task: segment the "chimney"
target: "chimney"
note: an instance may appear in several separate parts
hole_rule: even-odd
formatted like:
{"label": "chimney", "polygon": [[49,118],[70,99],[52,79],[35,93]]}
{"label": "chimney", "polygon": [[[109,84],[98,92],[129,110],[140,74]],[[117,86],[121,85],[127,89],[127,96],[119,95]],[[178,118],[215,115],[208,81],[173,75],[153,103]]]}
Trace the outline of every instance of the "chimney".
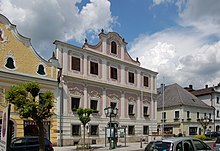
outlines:
{"label": "chimney", "polygon": [[193,85],[189,85],[189,89],[193,89]]}
{"label": "chimney", "polygon": [[208,88],[208,85],[205,85],[205,88]]}

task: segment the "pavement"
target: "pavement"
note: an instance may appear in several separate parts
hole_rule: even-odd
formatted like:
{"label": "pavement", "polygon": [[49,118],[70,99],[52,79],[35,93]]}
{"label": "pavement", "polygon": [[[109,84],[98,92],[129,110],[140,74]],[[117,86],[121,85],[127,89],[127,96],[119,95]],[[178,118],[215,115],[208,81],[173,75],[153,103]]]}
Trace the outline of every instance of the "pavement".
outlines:
{"label": "pavement", "polygon": [[[119,143],[115,149],[111,149],[113,151],[144,151],[144,149],[146,145],[147,144],[142,143],[142,149],[141,146],[140,142],[136,142],[138,143],[128,143],[127,142],[126,147],[124,143]],[[105,148],[105,145],[106,144],[93,144],[95,145],[91,145],[92,151],[94,150],[95,151],[106,151],[111,150],[109,149],[109,145],[108,143]],[[77,151],[76,148],[76,146],[65,146],[61,147],[54,147],[54,151]]]}

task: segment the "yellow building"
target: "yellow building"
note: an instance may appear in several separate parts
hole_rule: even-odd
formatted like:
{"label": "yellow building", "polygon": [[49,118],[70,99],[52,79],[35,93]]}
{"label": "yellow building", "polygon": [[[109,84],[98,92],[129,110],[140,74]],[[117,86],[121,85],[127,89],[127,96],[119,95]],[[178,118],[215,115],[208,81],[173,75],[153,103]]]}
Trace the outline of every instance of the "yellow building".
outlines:
{"label": "yellow building", "polygon": [[[52,91],[56,96],[58,91],[57,73],[57,66],[55,65],[57,61],[55,57],[53,57],[47,61],[40,57],[30,44],[30,39],[23,36],[16,30],[16,26],[10,23],[10,21],[4,16],[0,13],[0,120],[2,116],[2,110],[6,107],[7,103],[5,99],[5,93],[11,86],[19,83],[23,83],[31,81],[36,81],[40,84],[41,90],[41,94],[48,90]],[[28,135],[33,135],[37,134],[37,130],[35,122],[30,119],[21,119],[18,114],[14,111],[14,107],[12,104],[11,109],[11,114],[10,118],[11,132],[12,137],[20,137]],[[50,139],[53,144],[57,144],[57,121],[55,116],[45,122],[46,136]]]}

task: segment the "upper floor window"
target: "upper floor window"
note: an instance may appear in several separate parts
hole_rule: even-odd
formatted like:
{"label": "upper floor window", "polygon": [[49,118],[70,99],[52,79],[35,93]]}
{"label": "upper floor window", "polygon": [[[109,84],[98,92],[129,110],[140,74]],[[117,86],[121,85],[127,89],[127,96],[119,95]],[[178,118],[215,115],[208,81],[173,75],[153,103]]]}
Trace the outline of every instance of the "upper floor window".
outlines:
{"label": "upper floor window", "polygon": [[187,118],[190,118],[190,111],[187,111]]}
{"label": "upper floor window", "polygon": [[116,108],[117,104],[116,102],[111,102],[110,105],[112,109]]}
{"label": "upper floor window", "polygon": [[216,100],[217,100],[217,104],[219,104],[219,97],[217,97]]}
{"label": "upper floor window", "polygon": [[143,109],[144,113],[144,116],[148,116],[148,107],[146,106],[144,106],[144,111]]}
{"label": "upper floor window", "polygon": [[10,69],[15,69],[14,59],[12,57],[8,57],[7,60],[6,65],[5,63],[5,67],[9,68]]}
{"label": "upper floor window", "polygon": [[117,46],[116,42],[112,41],[111,44],[111,53],[116,54],[117,54]]}
{"label": "upper floor window", "polygon": [[128,114],[130,115],[134,115],[134,105],[133,104],[129,104],[128,109]]}
{"label": "upper floor window", "polygon": [[96,62],[92,62],[91,60],[90,65],[90,73],[93,74],[98,75],[98,63]]}
{"label": "upper floor window", "polygon": [[72,70],[80,71],[80,58],[79,58],[72,56]]}
{"label": "upper floor window", "polygon": [[166,118],[166,112],[162,112],[162,120],[165,120]]}
{"label": "upper floor window", "polygon": [[206,113],[204,113],[204,119],[206,117]]}
{"label": "upper floor window", "polygon": [[149,85],[149,80],[148,82],[149,78],[145,76],[144,77],[144,86],[148,87]]}
{"label": "upper floor window", "polygon": [[129,83],[134,83],[134,73],[130,72],[128,73],[129,79]]}
{"label": "upper floor window", "polygon": [[72,111],[75,111],[79,108],[80,104],[80,98],[78,98],[72,97],[71,100],[71,105]]}
{"label": "upper floor window", "polygon": [[37,73],[41,75],[45,75],[45,70],[44,72],[45,69],[43,65],[41,63],[38,67]]}
{"label": "upper floor window", "polygon": [[111,78],[117,80],[117,68],[112,67],[110,68],[111,72]]}
{"label": "upper floor window", "polygon": [[211,113],[209,113],[209,119],[211,119]]}
{"label": "upper floor window", "polygon": [[197,119],[201,118],[200,117],[200,115],[198,111],[197,113]]}
{"label": "upper floor window", "polygon": [[179,119],[179,111],[175,111],[175,116],[174,114],[175,118],[174,116],[175,119]]}
{"label": "upper floor window", "polygon": [[98,101],[99,100],[91,100],[90,106],[90,110],[91,108],[92,110],[97,111]]}
{"label": "upper floor window", "polygon": [[217,110],[217,117],[220,117],[219,114],[219,110]]}

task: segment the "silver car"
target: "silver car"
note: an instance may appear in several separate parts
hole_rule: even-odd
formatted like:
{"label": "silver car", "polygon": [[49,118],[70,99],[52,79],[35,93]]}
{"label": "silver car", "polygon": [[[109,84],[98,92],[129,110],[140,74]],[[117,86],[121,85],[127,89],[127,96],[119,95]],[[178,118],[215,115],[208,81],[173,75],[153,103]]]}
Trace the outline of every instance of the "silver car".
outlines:
{"label": "silver car", "polygon": [[156,140],[149,142],[145,149],[145,151],[213,151],[208,145],[199,139],[187,137],[175,137],[173,138],[168,138],[161,140]]}

